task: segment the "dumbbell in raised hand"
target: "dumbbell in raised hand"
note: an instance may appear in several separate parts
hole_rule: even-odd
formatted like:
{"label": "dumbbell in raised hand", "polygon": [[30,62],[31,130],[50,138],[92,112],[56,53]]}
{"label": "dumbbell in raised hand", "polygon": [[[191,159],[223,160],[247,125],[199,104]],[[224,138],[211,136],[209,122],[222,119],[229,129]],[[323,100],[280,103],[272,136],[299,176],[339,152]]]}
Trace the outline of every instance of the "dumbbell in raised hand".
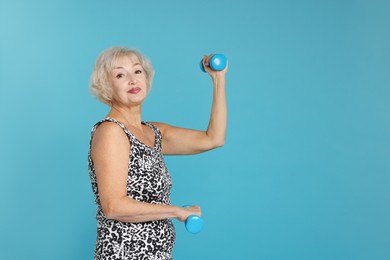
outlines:
{"label": "dumbbell in raised hand", "polygon": [[[220,71],[224,69],[225,69],[227,62],[226,56],[222,54],[215,54],[211,57],[210,62],[210,68],[215,71]],[[203,58],[200,63],[200,67],[203,72],[207,72],[206,71],[203,65]]]}

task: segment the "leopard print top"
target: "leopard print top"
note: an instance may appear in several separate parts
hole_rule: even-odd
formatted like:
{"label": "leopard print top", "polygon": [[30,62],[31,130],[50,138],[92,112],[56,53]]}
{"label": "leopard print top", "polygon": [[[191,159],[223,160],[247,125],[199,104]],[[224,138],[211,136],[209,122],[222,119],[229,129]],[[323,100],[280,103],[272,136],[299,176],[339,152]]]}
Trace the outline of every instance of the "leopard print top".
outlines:
{"label": "leopard print top", "polygon": [[[96,260],[105,260],[134,259],[140,260],[147,259],[160,260],[172,259],[172,251],[175,240],[175,232],[174,227],[170,219],[166,219],[140,223],[132,223],[122,222],[106,218],[101,207],[98,188],[93,161],[91,157],[91,150],[89,150],[88,160],[89,164],[89,174],[95,199],[97,206],[97,237],[94,258]],[[94,125],[91,135],[90,144],[91,144],[94,133],[98,126],[105,122],[113,122],[120,126],[124,131],[128,137],[131,145],[129,157],[127,184],[127,195],[132,198],[139,201],[155,204],[170,204],[170,192],[172,184],[170,175],[164,162],[162,154],[161,139],[161,133],[158,128],[149,123],[143,122],[141,123],[152,128],[155,134],[155,143],[153,148],[141,142],[121,123],[113,118],[108,117]]]}

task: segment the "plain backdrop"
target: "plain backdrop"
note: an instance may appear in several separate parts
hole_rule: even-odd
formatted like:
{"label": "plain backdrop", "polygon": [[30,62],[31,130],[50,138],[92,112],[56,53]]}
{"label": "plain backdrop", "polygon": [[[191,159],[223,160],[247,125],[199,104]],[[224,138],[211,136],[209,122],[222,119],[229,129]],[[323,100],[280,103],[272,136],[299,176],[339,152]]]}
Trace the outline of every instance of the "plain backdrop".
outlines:
{"label": "plain backdrop", "polygon": [[196,204],[202,207],[205,226],[201,234],[193,235],[186,232],[182,223],[175,220],[177,235],[174,257],[179,260],[212,259],[241,260],[263,259],[284,260],[386,260],[390,259],[390,33],[390,1],[348,0],[315,1],[261,0],[134,1],[128,0],[42,1],[0,0],[0,259],[26,259],[85,260],[92,259],[96,233],[95,206],[87,169],[87,156],[92,125],[106,116],[108,108],[90,95],[88,88],[91,71],[97,56],[105,49],[112,46],[125,46],[138,49],[151,59],[156,71],[153,87],[143,109],[143,121],[159,121],[188,128],[205,129],[208,123],[212,94],[212,84],[209,76],[200,71],[199,62],[203,54],[224,53],[230,61],[227,89],[229,112],[228,132],[225,146],[201,155],[165,157],[173,179],[172,204]]}

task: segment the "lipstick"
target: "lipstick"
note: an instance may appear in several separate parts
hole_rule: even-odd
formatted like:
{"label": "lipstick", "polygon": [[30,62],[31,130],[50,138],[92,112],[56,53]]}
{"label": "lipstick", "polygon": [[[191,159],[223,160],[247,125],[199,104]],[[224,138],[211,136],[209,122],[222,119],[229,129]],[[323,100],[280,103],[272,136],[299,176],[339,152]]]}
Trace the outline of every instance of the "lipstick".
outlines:
{"label": "lipstick", "polygon": [[131,94],[136,94],[140,92],[141,90],[141,88],[137,87],[133,87],[135,88],[132,88],[127,92]]}

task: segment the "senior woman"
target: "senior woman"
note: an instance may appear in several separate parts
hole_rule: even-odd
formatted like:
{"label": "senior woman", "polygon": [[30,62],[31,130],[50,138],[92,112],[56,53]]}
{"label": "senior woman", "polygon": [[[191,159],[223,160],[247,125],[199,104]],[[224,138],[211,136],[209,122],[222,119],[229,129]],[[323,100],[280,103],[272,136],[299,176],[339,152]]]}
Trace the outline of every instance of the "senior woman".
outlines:
{"label": "senior woman", "polygon": [[114,47],[103,51],[97,59],[91,77],[91,91],[99,100],[111,108],[106,118],[94,125],[91,135],[89,158],[89,173],[97,207],[97,238],[95,250],[95,259],[172,259],[172,252],[175,240],[175,232],[171,217],[183,222],[192,214],[201,215],[201,207],[193,206],[187,208],[171,205],[170,200],[171,178],[164,162],[163,155],[185,155],[201,153],[223,145],[225,140],[227,117],[227,109],[225,91],[227,68],[222,71],[214,71],[209,68],[209,61],[212,55],[203,57],[203,64],[207,73],[211,76],[214,88],[210,120],[207,130],[203,131],[176,127],[163,123],[142,121],[142,105],[151,87],[154,71],[149,61],[138,51],[122,47]]}

